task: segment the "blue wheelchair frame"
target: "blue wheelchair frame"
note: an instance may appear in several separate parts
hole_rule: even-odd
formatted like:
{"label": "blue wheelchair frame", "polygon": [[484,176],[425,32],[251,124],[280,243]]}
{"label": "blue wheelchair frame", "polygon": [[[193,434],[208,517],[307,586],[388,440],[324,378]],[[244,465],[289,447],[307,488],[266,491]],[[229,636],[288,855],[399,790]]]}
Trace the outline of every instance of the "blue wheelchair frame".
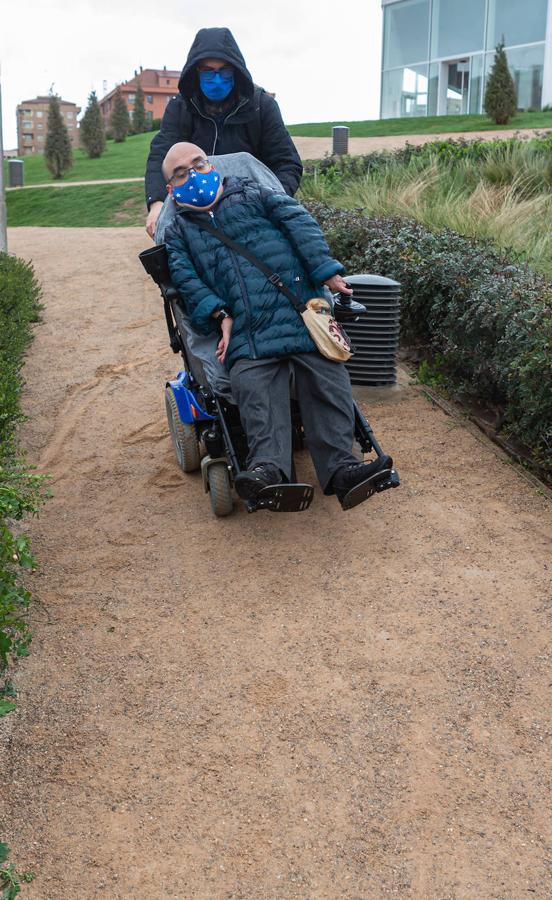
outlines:
{"label": "blue wheelchair frame", "polygon": [[214,421],[216,417],[210,414],[203,408],[199,399],[193,389],[194,381],[189,371],[183,370],[178,373],[176,379],[167,382],[167,386],[171,387],[176,401],[180,418],[182,422],[186,424],[195,425],[201,422],[209,422]]}

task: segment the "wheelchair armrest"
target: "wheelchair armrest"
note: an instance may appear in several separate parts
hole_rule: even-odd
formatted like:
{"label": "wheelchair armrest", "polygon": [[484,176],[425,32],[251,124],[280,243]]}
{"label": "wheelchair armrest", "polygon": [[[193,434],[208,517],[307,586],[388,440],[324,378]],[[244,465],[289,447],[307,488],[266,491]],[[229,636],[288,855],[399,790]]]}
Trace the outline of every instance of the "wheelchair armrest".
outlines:
{"label": "wheelchair armrest", "polygon": [[165,285],[170,285],[171,277],[168,262],[168,257],[165,244],[160,244],[139,253],[139,258],[145,270],[153,279],[159,287]]}

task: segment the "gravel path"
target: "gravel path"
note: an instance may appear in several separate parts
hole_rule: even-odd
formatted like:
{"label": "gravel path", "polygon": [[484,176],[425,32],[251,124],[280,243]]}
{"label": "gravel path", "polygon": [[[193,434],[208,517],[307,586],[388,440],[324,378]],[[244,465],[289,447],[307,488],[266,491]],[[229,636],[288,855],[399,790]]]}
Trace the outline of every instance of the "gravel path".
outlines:
{"label": "gravel path", "polygon": [[[163,383],[179,365],[169,351],[158,294],[135,257],[148,244],[141,229],[20,229],[10,232],[10,249],[33,261],[45,288],[46,313],[27,363],[25,439],[32,461],[52,475],[54,497],[30,528],[42,568],[33,580],[33,648],[16,675],[20,709],[0,723],[2,829],[20,866],[34,870],[37,879],[21,895],[32,900],[175,898],[286,898],[463,900],[549,898],[552,893],[548,700],[550,680],[550,505],[495,450],[428,402],[414,385],[368,408],[377,436],[393,454],[403,479],[402,489],[380,495],[347,514],[318,491],[310,511],[296,515],[244,514],[214,520],[198,476],[182,476],[174,460],[163,415]],[[305,455],[298,460],[299,473],[312,473]]]}

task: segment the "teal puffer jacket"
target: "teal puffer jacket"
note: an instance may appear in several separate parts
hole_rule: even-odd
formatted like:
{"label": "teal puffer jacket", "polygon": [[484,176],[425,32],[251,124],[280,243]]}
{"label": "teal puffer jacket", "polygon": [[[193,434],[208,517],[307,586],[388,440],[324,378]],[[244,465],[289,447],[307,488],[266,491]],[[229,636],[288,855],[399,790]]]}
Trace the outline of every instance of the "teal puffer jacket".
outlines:
{"label": "teal puffer jacket", "polygon": [[222,230],[234,240],[244,245],[280,275],[283,282],[304,301],[319,295],[324,281],[343,270],[343,266],[331,257],[328,247],[318,224],[300,204],[287,195],[268,191],[244,179],[226,178],[223,195],[211,213],[180,210],[165,236],[172,279],[182,299],[194,329],[204,335],[217,329],[212,313],[225,308],[235,319],[226,359],[228,370],[240,358],[263,358],[315,351],[315,346],[300,316],[287,298],[251,263],[211,235],[199,229],[195,223],[203,221]]}

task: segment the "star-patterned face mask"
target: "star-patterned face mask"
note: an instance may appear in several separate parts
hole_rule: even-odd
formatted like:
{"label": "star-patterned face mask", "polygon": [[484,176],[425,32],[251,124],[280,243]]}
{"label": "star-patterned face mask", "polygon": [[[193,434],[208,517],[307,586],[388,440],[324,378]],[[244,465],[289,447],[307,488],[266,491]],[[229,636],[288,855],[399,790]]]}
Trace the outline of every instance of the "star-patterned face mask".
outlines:
{"label": "star-patterned face mask", "polygon": [[173,186],[172,195],[177,204],[200,209],[211,205],[215,200],[221,181],[219,173],[213,168],[208,172],[199,172],[192,168],[189,171],[189,176],[184,184],[177,186]]}

